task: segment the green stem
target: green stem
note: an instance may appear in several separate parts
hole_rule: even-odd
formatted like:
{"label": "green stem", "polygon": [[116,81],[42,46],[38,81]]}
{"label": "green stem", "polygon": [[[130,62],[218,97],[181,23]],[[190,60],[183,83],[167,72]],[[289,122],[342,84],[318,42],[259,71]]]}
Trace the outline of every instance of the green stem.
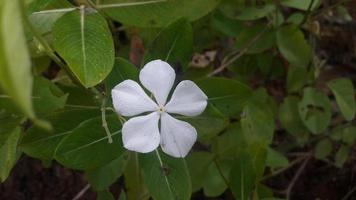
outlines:
{"label": "green stem", "polygon": [[102,125],[108,137],[108,142],[111,143],[113,142],[113,140],[109,129],[107,124],[106,117],[106,100],[104,97],[102,101],[101,111],[102,121]]}

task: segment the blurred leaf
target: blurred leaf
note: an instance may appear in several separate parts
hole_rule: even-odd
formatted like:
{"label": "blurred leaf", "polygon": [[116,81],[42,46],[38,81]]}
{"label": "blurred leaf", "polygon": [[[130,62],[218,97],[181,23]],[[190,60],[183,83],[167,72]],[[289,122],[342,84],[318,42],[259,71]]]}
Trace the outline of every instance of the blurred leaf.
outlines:
{"label": "blurred leaf", "polygon": [[340,168],[341,168],[346,161],[349,155],[350,151],[350,147],[346,146],[347,145],[342,145],[337,152],[335,156],[335,165]]}
{"label": "blurred leaf", "polygon": [[345,118],[345,119],[349,121],[353,119],[354,118],[356,109],[355,104],[355,99],[354,94],[355,96],[355,91],[352,83],[350,79],[342,78],[340,79],[333,80],[329,82],[328,83],[328,87],[330,88],[334,95],[337,103],[341,112]]}
{"label": "blurred leaf", "polygon": [[271,148],[267,148],[267,155],[266,164],[268,167],[275,168],[280,168],[288,166],[289,162],[286,156],[285,156],[281,153]]}
{"label": "blurred leaf", "polygon": [[288,18],[286,22],[288,23],[292,23],[296,25],[298,25],[302,23],[304,18],[304,14],[299,12],[294,12],[296,13],[291,14]]}
{"label": "blurred leaf", "polygon": [[233,37],[238,35],[245,27],[241,21],[229,18],[224,15],[223,14],[221,11],[218,11],[214,13],[211,19],[211,25],[213,28],[226,35],[229,36]]}
{"label": "blurred leaf", "polygon": [[279,119],[281,123],[281,124],[287,131],[289,133],[296,136],[300,135],[302,133],[307,131],[299,115],[298,107],[298,103],[300,100],[300,98],[293,96],[287,96],[284,100],[279,109]]}
{"label": "blurred leaf", "polygon": [[268,143],[272,142],[275,126],[274,117],[269,107],[268,108],[265,104],[249,101],[243,110],[243,116],[241,119],[241,124],[243,132],[246,137],[246,141],[249,143],[253,143],[257,141],[262,141]]}
{"label": "blurred leaf", "polygon": [[[97,109],[78,109],[67,109],[58,111],[43,117],[47,120],[52,124],[53,128],[52,133],[36,127],[32,127],[27,130],[20,144],[21,150],[32,157],[37,158],[43,160],[52,160],[54,156],[55,151],[61,140],[67,135],[82,122],[88,119],[99,116],[100,114],[99,108]],[[101,126],[99,130],[103,129]]]}
{"label": "blurred leaf", "polygon": [[53,44],[55,49],[66,62],[73,73],[85,87],[91,87],[96,85],[102,81],[110,72],[114,64],[114,46],[112,36],[106,21],[102,16],[97,13],[82,10],[80,11],[73,11],[66,14],[56,21],[53,28]]}
{"label": "blurred leaf", "polygon": [[275,35],[275,31],[271,29],[266,30],[265,32],[266,25],[264,24],[259,24],[249,27],[245,27],[236,37],[236,46],[238,49],[242,49],[247,46],[250,42],[254,40],[256,36],[260,34],[261,32],[265,31],[258,39],[254,41],[252,45],[248,48],[247,53],[253,53],[251,54],[260,53],[271,48],[275,45],[276,41]]}
{"label": "blurred leaf", "polygon": [[356,127],[354,126],[349,126],[342,129],[342,136],[341,138],[344,143],[350,145],[350,146],[354,144],[356,137]]}
{"label": "blurred leaf", "polygon": [[313,88],[304,88],[304,93],[302,101],[298,104],[300,116],[304,124],[312,133],[317,134],[321,133],[326,130],[331,120],[331,106],[330,102],[328,98],[325,94],[320,92]]}
{"label": "blurred leaf", "polygon": [[157,59],[160,59],[166,61],[172,65],[176,65],[180,66],[184,69],[187,69],[189,61],[191,60],[193,43],[193,37],[192,28],[189,22],[185,19],[181,19],[171,24],[162,30],[149,46],[145,54],[144,59],[144,63]]}
{"label": "blurred leaf", "polygon": [[294,8],[302,10],[308,10],[309,7],[312,2],[314,4],[311,6],[311,10],[313,10],[320,6],[320,0],[284,0],[280,2],[282,3],[281,4],[285,6]]}
{"label": "blurred leaf", "polygon": [[107,122],[111,131],[114,143],[108,143],[107,136],[103,127],[102,126],[102,117],[87,120],[83,122],[61,141],[56,150],[55,155],[56,160],[63,165],[74,169],[87,170],[103,166],[115,159],[121,156],[124,151],[121,140],[121,126],[117,118],[116,114],[106,117]]}
{"label": "blurred leaf", "polygon": [[142,169],[145,183],[153,199],[158,200],[177,199],[182,200],[186,200],[190,199],[192,187],[191,183],[188,169],[185,160],[176,158],[170,156],[160,152],[158,150],[153,152],[146,154],[139,155],[139,162]]}
{"label": "blurred leaf", "polygon": [[1,1],[0,4],[0,77],[0,86],[6,94],[7,94],[11,97],[13,102],[19,107],[26,116],[33,119],[35,116],[32,105],[32,81],[31,66],[28,49],[27,48],[23,30],[22,19],[19,0],[12,0],[10,1]]}
{"label": "blurred leaf", "polygon": [[204,195],[208,197],[216,197],[222,194],[228,187],[223,178],[222,175],[227,178],[228,178],[231,168],[231,167],[230,163],[223,162],[219,162],[219,169],[216,163],[218,163],[218,161],[214,161],[216,162],[211,162],[209,166],[208,165],[207,170],[203,184]]}
{"label": "blurred leaf", "polygon": [[0,148],[2,147],[11,135],[16,127],[19,126],[22,119],[22,117],[11,115],[5,112],[0,110]]}
{"label": "blurred leaf", "polygon": [[201,115],[193,117],[177,116],[176,118],[181,120],[186,121],[195,127],[197,131],[199,139],[204,140],[208,140],[214,137],[218,134],[223,130],[225,129],[229,122],[227,117],[226,117],[212,105],[208,105],[204,112]]}
{"label": "blurred leaf", "polygon": [[11,170],[15,164],[17,160],[18,156],[17,155],[17,147],[20,136],[21,131],[20,127],[17,127],[12,130],[10,134],[4,142],[4,143],[0,148],[0,182],[4,182],[7,178],[9,175]]}
{"label": "blurred leaf", "polygon": [[307,84],[308,80],[308,72],[306,68],[302,67],[300,67],[290,66],[288,69],[287,81],[287,85],[286,85],[288,93],[297,92],[298,92]]}
{"label": "blurred leaf", "polygon": [[[118,5],[128,3],[128,4],[133,3],[132,1],[122,0],[101,0],[101,4],[103,4],[98,6],[113,19],[126,24],[141,27],[162,27],[167,25],[180,18],[184,17],[190,21],[194,21],[207,14],[217,6],[220,0],[178,0],[160,1],[141,0],[135,1],[136,5],[119,6],[115,7],[109,5]],[[105,4],[107,6],[105,9]]]}
{"label": "blurred leaf", "polygon": [[230,188],[233,194],[236,199],[241,200],[249,199],[250,195],[252,194],[255,183],[256,173],[255,175],[254,168],[252,158],[246,152],[242,152],[239,156],[240,157],[236,160],[230,173]]}
{"label": "blurred leaf", "polygon": [[114,196],[110,193],[111,192],[107,190],[104,190],[97,192],[97,200],[115,200]]}
{"label": "blurred leaf", "polygon": [[286,60],[287,60],[292,64],[298,67],[307,67],[310,61],[311,61],[312,55],[311,47],[310,46],[305,39],[302,31],[295,25],[287,25],[279,28],[277,32],[277,45],[279,50]]}
{"label": "blurred leaf", "polygon": [[315,147],[315,157],[318,159],[325,159],[332,151],[332,144],[330,140],[328,139],[323,139],[318,142]]}
{"label": "blurred leaf", "polygon": [[69,94],[64,94],[55,84],[48,80],[44,78],[40,77],[36,77],[34,80],[33,93],[33,102],[35,110],[38,113],[49,113],[59,109],[63,108],[67,99],[68,95]]}
{"label": "blurred leaf", "polygon": [[98,191],[102,191],[109,187],[121,176],[126,165],[127,159],[128,159],[128,155],[124,153],[121,156],[107,164],[101,167],[94,169],[86,171],[86,175],[88,182],[94,189]]}
{"label": "blurred leaf", "polygon": [[186,159],[189,172],[190,176],[192,185],[192,191],[195,192],[202,188],[204,183],[204,181],[207,176],[208,167],[213,160],[213,156],[211,153],[205,152],[193,152],[189,154],[188,155]]}
{"label": "blurred leaf", "polygon": [[113,68],[106,80],[106,86],[109,94],[111,92],[110,90],[123,81],[129,79],[136,81],[138,81],[139,72],[138,71],[137,67],[135,66],[127,60],[123,58],[120,57],[115,59],[115,63]]}
{"label": "blurred leaf", "polygon": [[267,4],[261,7],[253,6],[247,6],[242,4],[238,1],[225,1],[219,8],[225,15],[231,18],[241,20],[256,20],[265,17],[269,14],[273,12],[275,10],[275,6],[270,4]]}
{"label": "blurred leaf", "polygon": [[208,102],[212,104],[224,114],[228,116],[238,118],[248,98],[251,94],[251,91],[249,87],[239,82],[230,79],[222,78],[205,78],[197,81],[198,86],[203,90],[208,97]]}

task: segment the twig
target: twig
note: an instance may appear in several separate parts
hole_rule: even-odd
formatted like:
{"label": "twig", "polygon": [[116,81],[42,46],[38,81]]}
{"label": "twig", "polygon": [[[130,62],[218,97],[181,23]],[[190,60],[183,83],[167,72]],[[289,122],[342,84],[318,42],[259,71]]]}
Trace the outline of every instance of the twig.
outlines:
{"label": "twig", "polygon": [[113,140],[109,129],[107,124],[106,117],[106,98],[103,98],[102,103],[101,110],[102,122],[102,126],[104,129],[108,137],[108,142],[111,143],[113,142]]}
{"label": "twig", "polygon": [[312,14],[312,18],[316,18],[331,10],[340,5],[349,1],[351,0],[340,0],[340,1],[332,5],[325,8],[314,14]]}
{"label": "twig", "polygon": [[78,200],[89,190],[90,186],[91,185],[87,184],[72,200]]}
{"label": "twig", "polygon": [[302,157],[300,157],[296,159],[291,162],[290,162],[288,166],[284,167],[272,172],[272,173],[263,177],[262,177],[261,181],[263,181],[275,176],[289,169],[306,158]]}
{"label": "twig", "polygon": [[305,160],[296,173],[291,182],[285,191],[286,195],[286,199],[289,200],[290,200],[290,196],[293,188],[295,184],[304,170],[305,168],[312,156],[311,155],[307,157],[306,158]]}
{"label": "twig", "polygon": [[351,198],[351,196],[356,190],[356,186],[352,188],[342,199],[343,200],[347,200],[350,196]]}
{"label": "twig", "polygon": [[311,13],[311,10],[315,1],[316,0],[311,0],[311,1],[308,7],[303,19],[299,25],[300,28],[305,22],[307,22],[309,17]]}
{"label": "twig", "polygon": [[245,54],[254,43],[265,33],[268,29],[269,24],[267,24],[265,28],[259,33],[251,40],[241,49],[240,48],[239,53],[234,56],[229,60],[226,59],[225,61],[223,60],[222,64],[216,69],[212,72],[207,75],[209,77],[213,76],[221,72],[227,67],[238,59]]}

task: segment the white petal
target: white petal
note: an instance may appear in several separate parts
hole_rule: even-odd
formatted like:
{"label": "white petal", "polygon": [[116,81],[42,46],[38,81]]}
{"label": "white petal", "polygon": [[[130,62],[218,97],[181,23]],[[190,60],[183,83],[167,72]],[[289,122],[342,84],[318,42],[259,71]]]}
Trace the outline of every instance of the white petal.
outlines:
{"label": "white petal", "polygon": [[187,116],[196,116],[202,113],[205,109],[207,105],[207,97],[204,93],[194,82],[187,80],[180,82],[177,86],[173,94],[171,99],[167,104],[165,107],[168,113],[172,113],[179,114]]}
{"label": "white petal", "polygon": [[122,129],[122,140],[125,148],[129,150],[138,152],[143,153],[147,153],[152,151],[156,149],[160,142],[160,138],[158,126],[159,118],[159,114],[156,112],[150,113],[152,114],[132,118],[125,122]]}
{"label": "white petal", "polygon": [[150,98],[148,96],[137,82],[130,80],[125,80],[119,84],[114,87],[111,92],[112,96],[113,104],[116,111],[120,114],[124,116],[132,116],[140,114],[144,112],[153,111],[157,109],[156,103]]}
{"label": "white petal", "polygon": [[167,63],[163,61],[159,60],[155,60],[146,64],[140,72],[139,77],[140,80],[143,86],[151,92],[154,96],[156,100],[159,105],[163,105],[165,104],[170,91],[174,83],[175,77],[175,72],[173,68]]}
{"label": "white petal", "polygon": [[197,133],[195,128],[188,123],[174,118],[167,113],[163,113],[161,116],[161,147],[164,152],[174,157],[185,157],[191,149],[197,138]]}

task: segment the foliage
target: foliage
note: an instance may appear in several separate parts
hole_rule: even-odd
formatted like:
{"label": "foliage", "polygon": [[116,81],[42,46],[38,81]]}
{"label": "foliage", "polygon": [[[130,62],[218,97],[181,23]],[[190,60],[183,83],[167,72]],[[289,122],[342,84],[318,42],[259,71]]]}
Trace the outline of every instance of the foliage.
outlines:
{"label": "foliage", "polygon": [[[141,0],[137,1],[117,0],[86,1],[44,0],[22,1],[18,0],[0,1],[0,181],[4,182],[23,153],[46,163],[55,161],[68,168],[83,171],[92,188],[98,193],[98,199],[115,199],[109,190],[111,185],[121,179],[125,190],[120,199],[190,199],[195,192],[201,192],[208,197],[216,197],[228,193],[236,199],[273,199],[277,195],[263,182],[295,164],[287,154],[302,148],[308,150],[305,157],[297,158],[308,161],[311,157],[341,167],[347,161],[356,138],[354,85],[348,77],[339,77],[322,83],[320,75],[325,69],[312,42],[316,33],[310,27],[314,19],[324,11],[320,1],[306,0],[259,1],[263,5],[247,4],[242,0]],[[165,60],[175,68],[178,81],[185,79],[193,80],[208,97],[208,106],[204,113],[196,117],[180,117],[197,128],[198,141],[186,158],[179,159],[168,156],[159,151],[143,154],[126,151],[121,140],[121,126],[126,119],[114,112],[110,95],[111,88],[126,79],[137,80],[140,66],[154,59]],[[269,83],[279,82],[281,94],[275,96]],[[282,133],[289,143],[279,143],[278,133]]]}

